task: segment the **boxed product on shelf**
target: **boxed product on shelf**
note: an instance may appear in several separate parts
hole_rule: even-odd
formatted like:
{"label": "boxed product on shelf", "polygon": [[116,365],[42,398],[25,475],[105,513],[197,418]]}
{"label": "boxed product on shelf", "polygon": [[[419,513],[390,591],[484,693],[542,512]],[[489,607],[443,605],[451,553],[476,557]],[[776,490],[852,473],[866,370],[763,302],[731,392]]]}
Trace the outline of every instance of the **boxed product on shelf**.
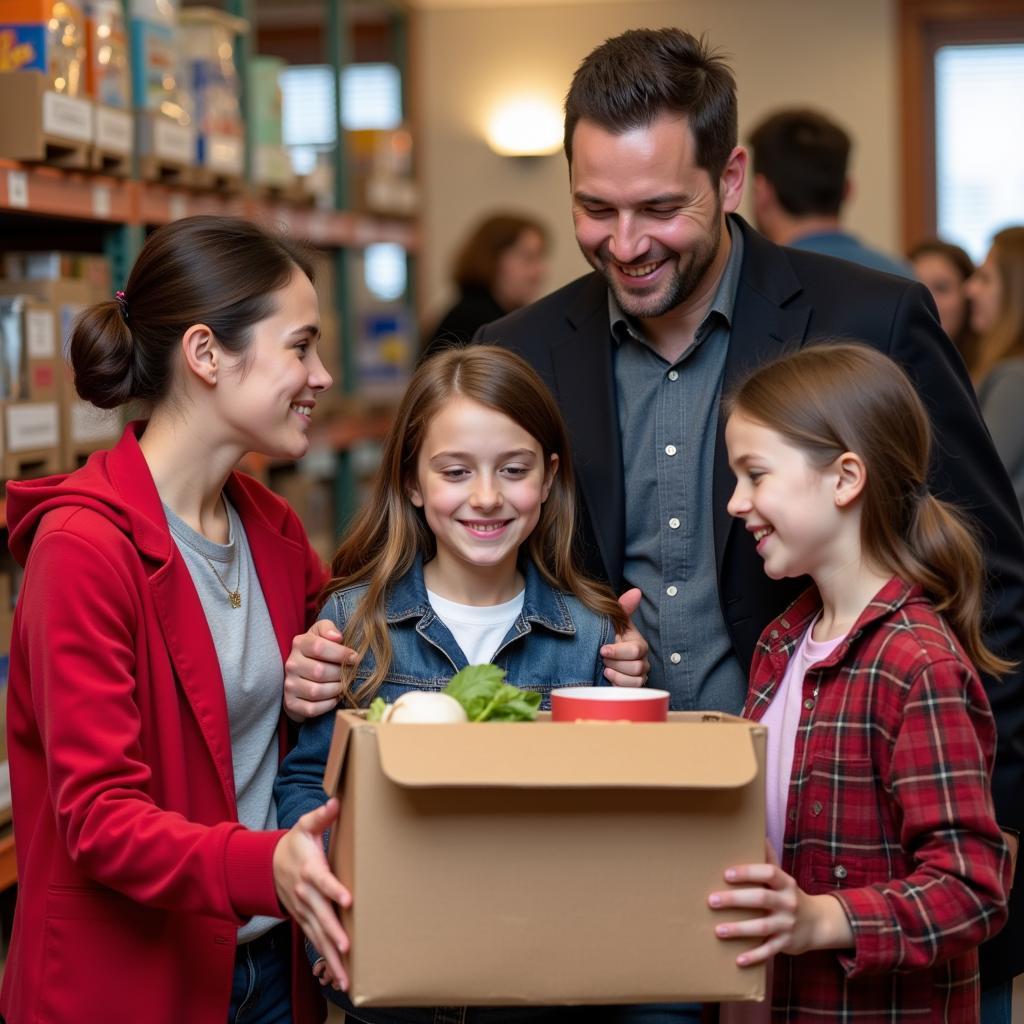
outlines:
{"label": "boxed product on shelf", "polygon": [[57,94],[70,97],[84,96],[86,92],[86,29],[84,11],[76,0],[0,0],[0,71],[26,71],[36,69],[44,74],[48,89]]}
{"label": "boxed product on shelf", "polygon": [[49,305],[34,297],[19,295],[0,298],[0,398],[10,400],[53,401],[57,399],[62,369],[54,314]]}
{"label": "boxed product on shelf", "polygon": [[288,152],[283,143],[283,125],[282,96],[280,76],[287,63],[278,57],[255,55],[249,62],[249,115],[247,128],[252,149],[252,179],[257,184],[286,189],[294,183],[295,175]]}
{"label": "boxed product on shelf", "polygon": [[86,82],[87,91],[95,104],[95,167],[103,171],[126,174],[130,172],[130,159],[134,145],[134,125],[131,113],[132,100],[128,53],[128,40],[121,0],[86,0],[87,45]]}
{"label": "boxed product on shelf", "polygon": [[[89,279],[60,277],[55,279],[36,278],[17,281],[0,281],[0,296],[28,293],[46,302],[54,313],[60,355],[57,374],[57,401],[55,405],[59,410],[56,426],[55,460],[61,468],[74,468],[92,451],[110,446],[120,435],[122,423],[117,410],[99,410],[78,398],[74,389],[73,376],[68,360],[71,332],[75,318],[87,305],[110,296],[109,287],[99,286]],[[79,266],[85,267],[94,266],[86,257]]]}
{"label": "boxed product on shelf", "polygon": [[415,214],[419,205],[419,195],[413,172],[413,146],[411,133],[404,127],[391,130],[362,130],[349,132],[349,150],[353,163],[353,204],[356,209],[378,214],[405,217]]}
{"label": "boxed product on shelf", "polygon": [[85,96],[85,20],[79,5],[65,0],[0,0],[0,108],[5,112],[0,121],[0,156],[29,161],[43,161],[76,168],[88,168],[93,131],[93,106]]}
{"label": "boxed product on shelf", "polygon": [[241,178],[245,170],[245,127],[241,103],[241,85],[234,58],[237,37],[250,29],[247,21],[213,8],[189,7],[180,11],[180,21],[187,71],[187,79],[193,98],[197,133],[196,160],[198,167],[215,175]]}
{"label": "boxed product on shelf", "polygon": [[100,254],[57,251],[19,252],[3,253],[2,278],[10,281],[78,279],[84,281],[92,291],[91,301],[98,301],[112,294],[110,267],[109,260]]}
{"label": "boxed product on shelf", "polygon": [[195,164],[195,130],[192,118],[192,101],[186,86],[183,72],[176,3],[171,0],[129,0],[130,63],[136,118],[136,147],[142,159],[140,169],[144,179],[171,178],[172,169],[187,169]]}
{"label": "boxed product on shelf", "polygon": [[27,402],[9,401],[3,403],[1,476],[5,479],[17,479],[28,476],[50,475],[62,469],[61,450],[61,425],[60,406],[58,402]]}

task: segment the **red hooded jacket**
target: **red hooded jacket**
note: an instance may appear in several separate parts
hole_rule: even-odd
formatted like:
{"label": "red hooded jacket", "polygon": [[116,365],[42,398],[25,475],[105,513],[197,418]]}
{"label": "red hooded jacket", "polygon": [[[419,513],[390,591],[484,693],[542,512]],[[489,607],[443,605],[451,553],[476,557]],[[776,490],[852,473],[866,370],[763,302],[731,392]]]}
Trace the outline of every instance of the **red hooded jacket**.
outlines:
{"label": "red hooded jacket", "polygon": [[[252,832],[237,823],[228,714],[214,643],[188,569],[170,536],[160,499],[137,440],[143,425],[131,424],[114,450],[93,455],[85,467],[68,476],[8,485],[10,549],[26,569],[14,618],[9,675],[8,734],[19,885],[12,941],[0,995],[0,1011],[9,1024],[62,1024],[74,1020],[122,1024],[224,1024],[229,1006],[238,925],[253,914],[281,914],[272,874],[272,853],[283,832]],[[245,475],[233,474],[225,490],[241,516],[283,659],[313,618],[324,571],[292,509]],[[295,1021],[320,1020],[322,1009],[299,943],[295,969]]]}

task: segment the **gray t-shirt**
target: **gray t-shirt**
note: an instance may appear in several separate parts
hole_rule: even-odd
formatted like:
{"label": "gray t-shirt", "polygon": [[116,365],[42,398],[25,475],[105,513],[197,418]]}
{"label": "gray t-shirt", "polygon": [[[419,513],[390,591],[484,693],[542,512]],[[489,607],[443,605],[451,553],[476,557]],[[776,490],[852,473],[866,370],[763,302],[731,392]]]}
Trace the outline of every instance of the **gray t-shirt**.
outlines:
{"label": "gray t-shirt", "polygon": [[[278,823],[272,790],[278,763],[278,726],[282,705],[284,672],[283,663],[242,522],[233,506],[224,499],[229,521],[229,544],[216,544],[190,527],[165,504],[164,509],[172,536],[188,567],[201,602],[214,644],[224,685],[230,728],[236,801],[239,821],[252,830],[276,829]],[[280,920],[262,916],[252,918],[238,930],[238,942],[248,942],[266,932]],[[237,590],[241,597],[240,607],[233,607],[228,593]]]}

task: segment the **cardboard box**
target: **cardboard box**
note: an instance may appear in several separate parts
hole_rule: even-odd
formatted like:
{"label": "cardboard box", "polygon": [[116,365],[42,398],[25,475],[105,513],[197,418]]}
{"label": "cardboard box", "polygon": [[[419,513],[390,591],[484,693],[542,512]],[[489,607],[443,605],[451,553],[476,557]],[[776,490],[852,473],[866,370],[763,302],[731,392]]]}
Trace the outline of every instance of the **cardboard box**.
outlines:
{"label": "cardboard box", "polygon": [[729,865],[765,860],[764,765],[765,728],[752,722],[715,713],[673,713],[668,723],[496,723],[457,725],[375,725],[353,712],[338,712],[323,788],[341,798],[342,818],[332,837],[330,856],[334,871],[353,893],[353,907],[341,915],[353,945],[346,962],[355,1006],[550,1005],[762,999],[765,971],[734,964],[743,944],[717,940],[713,925],[750,912],[712,912],[706,901]]}
{"label": "cardboard box", "polygon": [[47,304],[33,297],[23,296],[0,297],[0,398],[7,400],[53,401],[58,398],[60,375],[63,371],[58,344],[55,316]]}

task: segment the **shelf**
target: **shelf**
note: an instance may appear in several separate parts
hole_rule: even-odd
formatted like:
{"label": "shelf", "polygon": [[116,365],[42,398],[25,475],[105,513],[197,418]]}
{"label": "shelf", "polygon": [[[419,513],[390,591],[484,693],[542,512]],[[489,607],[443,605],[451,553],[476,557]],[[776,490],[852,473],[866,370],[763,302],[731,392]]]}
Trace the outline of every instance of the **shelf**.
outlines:
{"label": "shelf", "polygon": [[0,212],[129,225],[160,225],[188,216],[203,214],[234,216],[285,227],[289,233],[323,247],[360,247],[378,242],[396,242],[412,252],[419,246],[418,233],[415,222],[346,211],[323,210],[308,206],[295,206],[282,202],[266,202],[252,195],[207,193],[140,181],[105,177],[0,159]]}

